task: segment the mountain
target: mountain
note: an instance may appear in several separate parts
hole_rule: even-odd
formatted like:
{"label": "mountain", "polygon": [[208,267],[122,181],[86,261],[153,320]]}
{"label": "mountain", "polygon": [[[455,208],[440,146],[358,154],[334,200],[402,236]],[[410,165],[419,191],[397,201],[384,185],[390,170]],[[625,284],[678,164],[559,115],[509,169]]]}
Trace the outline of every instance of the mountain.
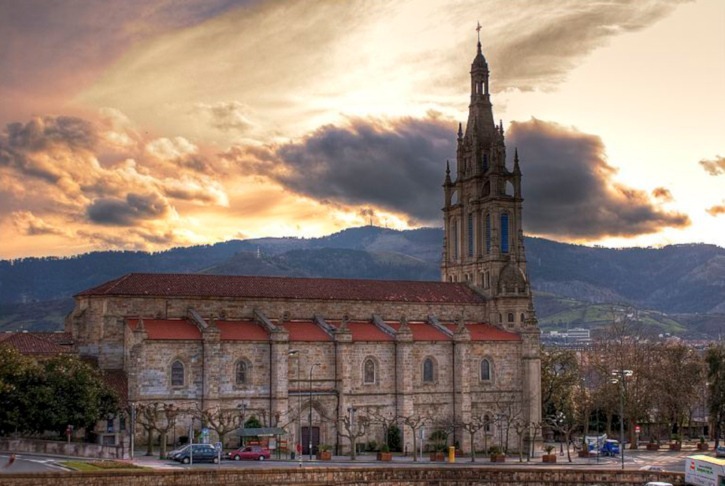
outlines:
{"label": "mountain", "polygon": [[[130,272],[163,272],[418,280],[438,280],[443,234],[442,229],[428,228],[404,231],[369,226],[349,229],[321,238],[262,238],[175,249],[156,253],[134,252],[97,252],[65,258],[30,258],[0,261],[0,329],[56,329],[62,327],[62,316],[72,308],[72,294]],[[534,290],[537,313],[543,328],[575,326],[596,327],[611,322],[613,309],[636,308],[639,320],[661,331],[693,337],[716,336],[725,325],[725,249],[712,245],[698,244],[669,246],[661,249],[647,248],[610,249],[567,244],[539,238],[525,238],[528,268]]]}

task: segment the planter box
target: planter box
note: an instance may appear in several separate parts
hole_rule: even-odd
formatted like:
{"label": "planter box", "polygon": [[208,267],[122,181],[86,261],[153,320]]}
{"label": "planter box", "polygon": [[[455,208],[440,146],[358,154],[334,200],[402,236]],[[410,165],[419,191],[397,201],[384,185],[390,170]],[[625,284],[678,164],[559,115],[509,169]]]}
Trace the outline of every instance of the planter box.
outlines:
{"label": "planter box", "polygon": [[431,452],[430,455],[430,461],[433,462],[444,462],[445,458],[445,454],[441,451],[442,452]]}
{"label": "planter box", "polygon": [[556,463],[557,458],[555,454],[550,454],[546,455],[543,455],[542,457],[542,461],[545,463]]}
{"label": "planter box", "polygon": [[681,443],[670,443],[669,446],[669,450],[674,451],[680,451],[681,449]]}
{"label": "planter box", "polygon": [[496,455],[491,455],[490,458],[491,462],[505,462],[505,460],[506,456],[503,454],[500,454]]}
{"label": "planter box", "polygon": [[700,451],[708,451],[709,449],[709,444],[707,443],[698,443],[697,446],[697,450]]}
{"label": "planter box", "polygon": [[326,461],[330,461],[332,458],[332,452],[330,451],[319,451],[316,456],[318,460]]}
{"label": "planter box", "polygon": [[390,452],[378,452],[377,455],[377,460],[379,461],[383,461],[388,462],[392,461],[392,453]]}
{"label": "planter box", "polygon": [[660,447],[659,444],[655,443],[648,443],[646,446],[647,450],[651,451],[655,451],[659,450]]}

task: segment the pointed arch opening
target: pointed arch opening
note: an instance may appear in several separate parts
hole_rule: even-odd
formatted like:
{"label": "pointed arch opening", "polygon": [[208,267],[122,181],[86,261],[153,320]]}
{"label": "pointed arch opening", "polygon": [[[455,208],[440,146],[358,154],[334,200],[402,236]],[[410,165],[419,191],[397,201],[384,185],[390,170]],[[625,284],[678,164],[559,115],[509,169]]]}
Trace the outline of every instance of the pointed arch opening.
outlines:
{"label": "pointed arch opening", "polygon": [[170,381],[172,387],[184,387],[186,382],[185,377],[185,364],[179,359],[177,359],[172,362],[170,369]]}

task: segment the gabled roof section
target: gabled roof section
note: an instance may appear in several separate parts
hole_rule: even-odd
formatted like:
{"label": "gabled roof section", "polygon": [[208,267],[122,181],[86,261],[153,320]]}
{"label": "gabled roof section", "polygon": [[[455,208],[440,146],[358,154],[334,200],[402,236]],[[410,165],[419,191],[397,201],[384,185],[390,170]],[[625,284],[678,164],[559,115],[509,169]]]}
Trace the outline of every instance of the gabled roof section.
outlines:
{"label": "gabled roof section", "polygon": [[259,323],[252,321],[214,321],[220,332],[220,339],[234,341],[269,341],[269,334]]}
{"label": "gabled roof section", "polygon": [[[374,342],[390,342],[395,341],[393,337],[383,331],[370,321],[348,321],[347,326],[351,333],[353,342],[367,341]],[[340,321],[326,321],[336,328],[340,327],[341,323]]]}
{"label": "gabled roof section", "polygon": [[[143,318],[143,325],[149,339],[154,340],[202,340],[201,332],[197,325],[187,320],[177,319],[162,320],[160,319],[149,319]],[[127,319],[127,324],[132,331],[136,330],[138,323],[138,319]]]}
{"label": "gabled roof section", "polygon": [[374,280],[301,278],[186,274],[164,274],[132,273],[79,293],[75,296],[130,296],[185,297],[250,298],[279,299],[368,301],[394,302],[412,302],[464,304],[484,303],[484,298],[464,283]]}
{"label": "gabled roof section", "polygon": [[[521,337],[518,334],[500,329],[492,325],[484,323],[466,323],[465,326],[469,331],[471,341],[521,341]],[[455,333],[457,328],[457,323],[444,323],[443,325]]]}
{"label": "gabled roof section", "polygon": [[[416,322],[408,321],[407,324],[412,333],[414,341],[451,341],[451,337],[446,334],[432,325],[424,322]],[[400,322],[395,321],[386,322],[386,324],[397,331],[401,328]]]}
{"label": "gabled roof section", "polygon": [[0,343],[14,347],[19,352],[24,355],[31,356],[44,356],[49,357],[72,352],[72,347],[55,343],[51,338],[45,338],[46,335],[56,334],[54,333],[11,332],[0,334]]}
{"label": "gabled roof section", "polygon": [[281,323],[276,323],[277,327],[281,327],[288,331],[289,335],[289,341],[322,342],[332,342],[332,337],[328,334],[319,326],[311,320],[292,320]]}

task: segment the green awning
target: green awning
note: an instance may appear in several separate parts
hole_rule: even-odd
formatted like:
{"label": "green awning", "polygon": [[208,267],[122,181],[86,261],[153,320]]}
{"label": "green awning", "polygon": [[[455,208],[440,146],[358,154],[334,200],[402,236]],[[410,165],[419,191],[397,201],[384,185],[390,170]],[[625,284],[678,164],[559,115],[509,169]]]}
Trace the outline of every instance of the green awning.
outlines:
{"label": "green awning", "polygon": [[238,428],[238,435],[241,437],[270,436],[286,435],[287,432],[284,429],[275,427],[265,427],[261,428]]}

